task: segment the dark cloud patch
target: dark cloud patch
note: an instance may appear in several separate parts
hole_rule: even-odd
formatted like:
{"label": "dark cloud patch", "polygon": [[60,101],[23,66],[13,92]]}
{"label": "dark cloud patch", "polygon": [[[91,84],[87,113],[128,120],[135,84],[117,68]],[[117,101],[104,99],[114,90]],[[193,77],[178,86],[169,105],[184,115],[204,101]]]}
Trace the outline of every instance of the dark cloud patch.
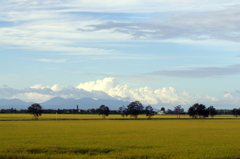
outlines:
{"label": "dark cloud patch", "polygon": [[240,74],[240,64],[236,64],[238,65],[232,65],[224,67],[211,67],[197,68],[190,70],[162,70],[149,73],[146,74],[150,75],[169,76],[175,77],[186,78],[199,78],[216,77],[221,77],[231,75],[236,75]]}
{"label": "dark cloud patch", "polygon": [[195,40],[205,40],[212,39],[232,41],[239,42],[240,40],[240,22],[239,24],[240,14],[239,5],[223,10],[211,12],[207,12],[189,13],[179,12],[160,14],[154,17],[152,21],[146,22],[127,22],[109,21],[94,25],[88,25],[87,29],[83,29],[79,28],[79,31],[87,32],[91,32],[103,30],[107,30],[131,35],[135,39],[153,39],[159,40],[179,38],[185,38]]}

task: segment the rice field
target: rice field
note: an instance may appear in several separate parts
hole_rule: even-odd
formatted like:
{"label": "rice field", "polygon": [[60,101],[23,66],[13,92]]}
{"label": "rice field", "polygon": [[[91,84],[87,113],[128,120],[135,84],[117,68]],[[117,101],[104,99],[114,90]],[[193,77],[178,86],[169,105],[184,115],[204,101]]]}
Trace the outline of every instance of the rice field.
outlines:
{"label": "rice field", "polygon": [[41,158],[54,159],[94,158],[127,159],[143,159],[147,158],[178,159],[235,159],[240,158],[240,120],[236,119],[223,119],[225,120],[214,119],[210,120],[202,119],[196,120],[40,120],[36,121],[32,120],[22,121],[0,121],[0,159],[43,159]]}
{"label": "rice field", "polygon": [[[102,119],[102,116],[100,116],[97,114],[41,114],[43,115],[39,117],[39,120],[65,120],[70,119],[74,120],[87,119]],[[34,118],[32,118],[33,116],[29,114],[0,114],[0,120],[31,120]],[[173,119],[177,118],[177,115],[155,115],[151,118],[156,119],[167,119],[171,118]],[[120,114],[111,114],[105,119],[134,119],[129,117],[131,116],[125,117],[123,118]],[[236,118],[232,115],[218,115],[213,118],[219,118],[233,119]],[[183,119],[190,119],[189,115],[180,115],[180,118]],[[147,119],[146,115],[140,115],[139,114],[138,119]],[[211,119],[211,117],[210,117],[206,119]]]}

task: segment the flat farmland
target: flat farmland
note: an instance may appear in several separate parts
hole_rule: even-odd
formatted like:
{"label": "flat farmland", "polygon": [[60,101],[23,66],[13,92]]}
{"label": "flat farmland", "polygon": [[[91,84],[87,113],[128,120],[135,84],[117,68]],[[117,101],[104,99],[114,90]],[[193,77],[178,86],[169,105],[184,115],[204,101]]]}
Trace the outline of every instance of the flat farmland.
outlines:
{"label": "flat farmland", "polygon": [[80,158],[111,158],[120,159],[151,158],[192,159],[196,158],[207,159],[231,159],[240,158],[240,120],[236,119],[215,119],[209,120],[205,119],[189,120],[179,120],[176,119],[172,120],[64,120],[12,121],[0,121],[0,158],[15,159],[45,158],[54,159],[61,158],[65,159]]}
{"label": "flat farmland", "polygon": [[[69,120],[90,119],[102,119],[102,116],[100,116],[97,114],[41,114],[43,115],[39,117],[39,120]],[[0,114],[0,120],[32,120],[33,115],[27,114]],[[168,118],[176,119],[177,117],[177,115],[155,115],[151,118],[156,119],[170,119]],[[129,117],[123,117],[119,114],[111,114],[105,119],[134,119]],[[217,115],[213,118],[217,118],[219,119],[226,118],[232,119],[236,118],[232,115]],[[190,119],[189,115],[180,115],[180,118],[183,119]],[[143,114],[138,116],[139,119],[147,119],[146,115]],[[210,118],[211,117],[207,118],[210,119]]]}

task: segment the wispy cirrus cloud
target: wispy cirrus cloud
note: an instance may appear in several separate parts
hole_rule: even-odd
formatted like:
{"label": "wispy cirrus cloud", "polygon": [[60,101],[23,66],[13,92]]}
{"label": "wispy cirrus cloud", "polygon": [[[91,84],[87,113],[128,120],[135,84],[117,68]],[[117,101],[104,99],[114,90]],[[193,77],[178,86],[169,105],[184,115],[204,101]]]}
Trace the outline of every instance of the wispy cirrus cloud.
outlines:
{"label": "wispy cirrus cloud", "polygon": [[47,62],[58,63],[64,63],[68,60],[66,59],[38,59],[37,61],[43,62]]}
{"label": "wispy cirrus cloud", "polygon": [[239,8],[240,4],[235,6],[224,10],[217,11],[197,12],[172,12],[158,15],[150,21],[144,22],[136,22],[108,21],[97,24],[92,25],[88,25],[86,29],[79,28],[78,30],[82,32],[92,32],[104,30],[120,33],[128,35],[131,35],[133,39],[140,40],[156,40],[179,39],[189,39],[197,41],[202,40],[212,40],[210,39],[219,40],[223,40],[236,42],[240,42],[240,26],[239,22],[240,14]]}
{"label": "wispy cirrus cloud", "polygon": [[218,77],[222,77],[232,75],[240,75],[240,64],[235,64],[237,65],[231,65],[223,67],[208,67],[196,68],[188,70],[161,70],[153,72],[147,73],[147,75],[168,76],[184,78],[206,78],[211,77],[209,78]]}
{"label": "wispy cirrus cloud", "polygon": [[239,0],[230,0],[232,1],[224,0],[214,0],[208,1],[202,0],[204,1],[193,0],[189,1],[185,0],[158,0],[160,1],[152,0],[124,0],[116,2],[117,1],[105,0],[100,1],[96,0],[91,0],[85,1],[81,0],[77,1],[75,0],[71,1],[63,0],[54,1],[56,0],[40,1],[36,1],[26,0],[22,1],[16,0],[7,0],[9,1],[4,1],[0,4],[6,6],[0,9],[5,10],[13,9],[22,11],[31,10],[41,10],[45,9],[49,10],[53,9],[59,12],[109,12],[114,13],[112,12],[123,13],[146,13],[155,12],[163,11],[161,12],[176,10],[183,10],[196,11],[203,10],[222,9],[228,6],[239,4]]}
{"label": "wispy cirrus cloud", "polygon": [[[85,1],[68,1],[64,0],[56,1],[51,0],[49,1],[34,2],[30,0],[21,1],[15,0],[1,2],[0,15],[1,26],[0,35],[0,45],[4,47],[15,48],[19,48],[28,50],[47,51],[75,55],[96,55],[117,54],[113,50],[106,49],[90,46],[92,45],[85,46],[84,43],[118,41],[131,41],[131,39],[138,40],[161,40],[176,39],[180,38],[194,40],[204,40],[213,39],[239,42],[239,12],[238,10],[240,2],[236,0],[230,2],[226,0],[199,1],[171,0],[167,1],[125,0],[120,2],[116,2],[105,0],[100,2],[95,0]],[[108,19],[118,19],[107,15],[97,15],[93,13],[116,13],[117,16],[120,13],[127,13],[124,20],[105,20]],[[137,18],[132,23],[132,17],[136,16],[134,13],[146,14],[143,22]],[[10,22],[6,25],[2,22]]]}

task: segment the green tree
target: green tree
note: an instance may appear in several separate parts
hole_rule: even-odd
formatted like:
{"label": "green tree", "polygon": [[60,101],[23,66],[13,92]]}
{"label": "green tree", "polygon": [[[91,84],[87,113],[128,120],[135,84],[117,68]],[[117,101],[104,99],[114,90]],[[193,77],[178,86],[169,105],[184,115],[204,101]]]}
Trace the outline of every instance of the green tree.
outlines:
{"label": "green tree", "polygon": [[139,114],[141,114],[142,113],[144,108],[142,104],[138,101],[134,101],[136,102],[132,102],[127,106],[128,114],[132,117],[137,118]]}
{"label": "green tree", "polygon": [[99,117],[101,114],[104,119],[105,119],[106,116],[108,116],[110,111],[108,107],[104,105],[101,105],[97,110],[99,114]]}
{"label": "green tree", "polygon": [[153,116],[154,116],[155,111],[154,113],[152,106],[148,105],[147,107],[146,105],[145,111],[146,115],[149,119]]}
{"label": "green tree", "polygon": [[211,106],[207,108],[207,111],[209,115],[213,118],[217,113],[216,109],[212,106]]}
{"label": "green tree", "polygon": [[34,119],[37,120],[38,120],[38,117],[42,115],[42,110],[43,112],[42,107],[40,104],[36,103],[35,103],[33,104],[32,105],[28,107],[28,113],[32,114]]}

